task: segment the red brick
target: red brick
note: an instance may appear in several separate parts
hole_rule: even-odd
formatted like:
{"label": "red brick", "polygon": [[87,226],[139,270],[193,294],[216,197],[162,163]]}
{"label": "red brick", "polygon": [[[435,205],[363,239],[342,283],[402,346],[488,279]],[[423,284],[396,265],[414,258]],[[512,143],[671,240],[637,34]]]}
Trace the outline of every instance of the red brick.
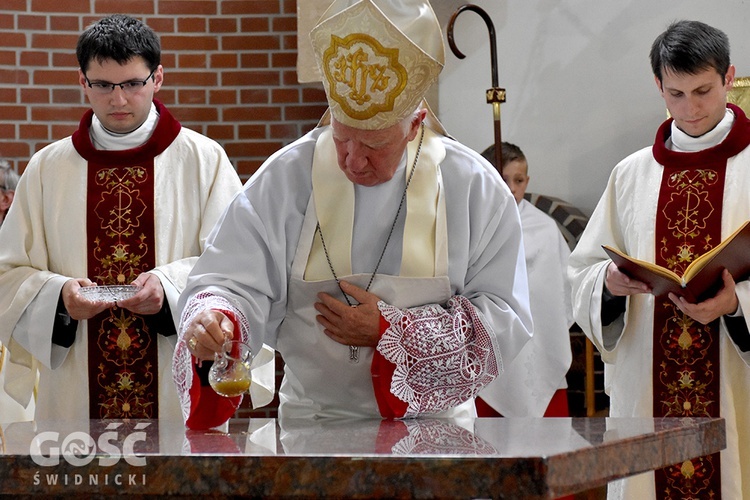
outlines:
{"label": "red brick", "polygon": [[84,104],[84,96],[82,91],[79,86],[79,88],[69,89],[52,89],[52,102],[58,104],[70,104],[77,103]]}
{"label": "red brick", "polygon": [[294,86],[299,84],[296,69],[288,71],[282,71],[282,78],[281,80],[284,85]]}
{"label": "red brick", "polygon": [[162,46],[164,50],[172,50],[177,51],[181,50],[192,51],[215,51],[219,49],[218,37],[210,35],[202,36],[191,35],[191,36],[167,35],[161,37]]}
{"label": "red brick", "polygon": [[236,35],[238,36],[227,35],[222,38],[222,44],[221,48],[226,51],[233,50],[241,50],[239,51],[250,50],[262,51],[269,50],[279,50],[280,46],[280,40],[278,36],[272,35]]}
{"label": "red brick", "polygon": [[272,67],[277,68],[296,68],[297,60],[297,52],[277,52],[271,54],[272,63]]}
{"label": "red brick", "polygon": [[89,0],[67,0],[63,1],[57,0],[31,0],[31,12],[70,12],[89,13],[90,11]]}
{"label": "red brick", "polygon": [[150,17],[145,20],[146,24],[152,28],[160,37],[166,34],[175,33],[176,31],[176,19],[173,17]]}
{"label": "red brick", "polygon": [[264,160],[244,160],[236,162],[236,169],[242,180],[244,182],[258,170]]}
{"label": "red brick", "polygon": [[311,84],[306,84],[306,86],[302,88],[302,102],[307,103],[324,102],[322,103],[328,102],[323,88],[322,83],[309,83]]}
{"label": "red brick", "polygon": [[224,109],[223,114],[223,122],[243,122],[247,121],[260,122],[279,121],[281,118],[281,111],[279,107],[275,106],[270,107],[256,106],[244,106],[240,107],[229,107]]}
{"label": "red brick", "polygon": [[20,14],[18,18],[17,26],[19,31],[32,30],[47,30],[47,16],[42,15],[24,14]]}
{"label": "red brick", "polygon": [[300,133],[296,124],[272,124],[270,127],[270,137],[276,139],[281,139],[294,140],[303,134]]}
{"label": "red brick", "polygon": [[246,88],[240,88],[240,103],[245,104],[270,104],[269,95],[269,89],[265,88],[250,89]]}
{"label": "red brick", "polygon": [[238,65],[238,55],[235,53],[219,53],[215,54],[209,54],[209,67],[214,68],[236,68]]}
{"label": "red brick", "polygon": [[235,89],[209,89],[209,103],[213,105],[232,104],[237,104],[238,100],[238,91]]}
{"label": "red brick", "polygon": [[16,138],[15,129],[15,125],[7,123],[6,124],[0,123],[0,137],[5,138]]}
{"label": "red brick", "polygon": [[189,54],[178,54],[178,67],[182,69],[183,68],[207,68],[207,58],[205,53],[201,53],[195,54],[191,53]]}
{"label": "red brick", "polygon": [[0,102],[5,103],[13,103],[13,104],[17,103],[17,88],[0,88]]}
{"label": "red brick", "polygon": [[[52,124],[51,129],[51,139],[58,140],[67,137],[71,135],[77,130],[81,117],[82,113],[76,116],[75,116],[75,120],[68,124]],[[72,117],[75,115],[70,115]]]}
{"label": "red brick", "polygon": [[328,107],[325,105],[308,105],[306,106],[286,106],[284,109],[284,119],[287,121],[295,121],[312,120],[320,118]]}
{"label": "red brick", "polygon": [[47,125],[29,124],[19,124],[19,138],[24,139],[48,139],[48,129]]}
{"label": "red brick", "polygon": [[61,48],[69,51],[75,49],[79,35],[77,34],[59,34],[33,33],[31,40],[31,48]]}
{"label": "red brick", "polygon": [[3,151],[3,156],[18,157],[30,157],[30,149],[29,145],[23,142],[8,142],[2,141],[0,144],[0,151]]}
{"label": "red brick", "polygon": [[270,68],[270,54],[266,52],[257,52],[255,53],[244,53],[240,55],[240,67],[245,68]]}
{"label": "red brick", "polygon": [[200,123],[207,122],[216,122],[218,119],[218,111],[216,108],[206,107],[171,106],[170,111],[177,117],[179,121],[184,123],[189,122],[196,122]]}
{"label": "red brick", "polygon": [[20,55],[20,62],[21,66],[42,66],[46,67],[49,63],[49,57],[47,52],[41,51],[22,51]]}
{"label": "red brick", "polygon": [[178,101],[180,105],[189,104],[206,104],[206,90],[178,89],[177,93],[178,97]]}
{"label": "red brick", "polygon": [[185,34],[193,32],[201,33],[205,33],[207,28],[207,23],[205,17],[181,17],[177,19],[177,31],[182,34]]}
{"label": "red brick", "polygon": [[167,87],[162,87],[158,93],[157,92],[156,98],[166,105],[173,105],[176,101],[176,89],[172,86],[171,79],[167,81]]}
{"label": "red brick", "polygon": [[166,52],[162,51],[161,58],[161,65],[165,68],[165,72],[169,71],[173,68],[177,68],[177,54],[173,52]]}
{"label": "red brick", "polygon": [[0,83],[13,84],[17,84],[21,85],[29,83],[29,75],[27,71],[19,69],[18,70],[10,69],[0,69]]}
{"label": "red brick", "polygon": [[203,135],[207,135],[205,133],[205,125],[201,122],[196,122],[184,121],[182,122],[181,122],[183,127],[190,129],[199,133]]}
{"label": "red brick", "polygon": [[297,34],[292,34],[290,35],[286,35],[282,37],[283,39],[282,46],[283,50],[290,50],[297,51]]}
{"label": "red brick", "polygon": [[169,75],[168,84],[172,86],[198,87],[205,86],[212,87],[217,85],[217,75],[213,72],[204,72],[170,70]]}
{"label": "red brick", "polygon": [[50,90],[46,88],[36,87],[31,88],[21,88],[21,96],[20,103],[41,103],[45,104],[49,103],[50,99]]}
{"label": "red brick", "polygon": [[217,14],[217,1],[189,0],[159,0],[159,14],[164,15],[213,15]]}
{"label": "red brick", "polygon": [[26,47],[26,35],[23,33],[6,31],[2,31],[0,34],[0,39],[2,39],[2,44],[3,48],[20,47]]}
{"label": "red brick", "polygon": [[240,21],[240,28],[239,32],[241,33],[256,32],[254,33],[263,32],[268,32],[272,31],[270,28],[271,24],[270,21],[271,19],[267,17],[243,17]]}
{"label": "red brick", "polygon": [[[14,16],[9,14],[0,14],[0,29],[6,29],[11,30],[15,28]],[[21,17],[19,14],[19,18]]]}
{"label": "red brick", "polygon": [[[154,0],[127,0],[127,8],[125,9],[129,15],[136,16],[139,14],[151,14],[155,13]],[[107,13],[117,13],[123,11],[123,0],[95,0],[95,12],[104,14]]]}
{"label": "red brick", "polygon": [[56,70],[53,69],[49,70],[38,70],[33,73],[33,85],[76,85],[78,82],[78,73],[68,69]]}
{"label": "red brick", "polygon": [[238,22],[237,18],[210,18],[209,21],[209,33],[235,33],[237,30],[237,26]]}
{"label": "red brick", "polygon": [[222,72],[222,85],[227,86],[279,86],[279,71],[264,71],[260,70],[254,71],[250,70],[248,71],[226,71]]}
{"label": "red brick", "polygon": [[13,51],[8,51],[0,50],[0,65],[7,66],[16,66],[16,53]]}
{"label": "red brick", "polygon": [[230,125],[213,125],[209,124],[206,128],[206,135],[211,138],[215,140],[224,139],[235,139],[235,135],[234,126]]}
{"label": "red brick", "polygon": [[31,120],[39,122],[62,122],[71,120],[71,117],[75,117],[76,123],[88,107],[84,106],[74,107],[76,106],[37,106],[31,108]]}
{"label": "red brick", "polygon": [[266,126],[258,124],[248,124],[244,125],[240,125],[238,128],[238,139],[262,139],[266,138]]}
{"label": "red brick", "polygon": [[285,16],[283,17],[279,17],[273,18],[272,25],[272,31],[277,32],[297,32],[297,18],[294,16]]}
{"label": "red brick", "polygon": [[74,71],[70,71],[75,75],[76,80],[77,78],[77,72],[74,70],[77,70],[79,66],[76,56],[73,51],[75,49],[71,48],[70,51],[62,52],[56,52],[52,54],[52,65],[56,68],[69,67]]}
{"label": "red brick", "polygon": [[24,12],[27,11],[27,0],[3,0],[3,11],[20,11]]}
{"label": "red brick", "polygon": [[272,89],[271,94],[271,103],[295,103],[299,102],[300,93],[298,89],[294,88],[278,88]]}
{"label": "red brick", "polygon": [[[297,11],[297,1],[295,0],[284,0],[283,3],[283,13],[286,14],[295,14]],[[304,1],[306,0],[301,0]]]}
{"label": "red brick", "polygon": [[50,16],[50,31],[70,31],[79,32],[81,31],[80,20],[78,16],[54,16]]}
{"label": "red brick", "polygon": [[227,142],[224,146],[224,148],[230,157],[259,157],[264,159],[276,152],[283,146],[283,142],[272,142],[268,141],[258,142],[241,141],[239,142]]}
{"label": "red brick", "polygon": [[252,15],[271,14],[279,14],[279,0],[224,0],[221,4],[221,14],[225,15],[248,14]]}

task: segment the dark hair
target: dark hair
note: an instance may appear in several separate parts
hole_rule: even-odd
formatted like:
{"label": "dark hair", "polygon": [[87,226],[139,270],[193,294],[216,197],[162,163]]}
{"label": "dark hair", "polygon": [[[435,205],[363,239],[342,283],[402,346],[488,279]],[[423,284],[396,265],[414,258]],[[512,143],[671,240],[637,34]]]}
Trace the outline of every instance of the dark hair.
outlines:
{"label": "dark hair", "polygon": [[730,49],[728,37],[725,33],[702,22],[684,20],[674,22],[653,42],[650,53],[650,59],[653,73],[662,83],[662,70],[668,70],[675,73],[695,74],[706,69],[713,68],[724,79],[730,64]]}
{"label": "dark hair", "polygon": [[76,49],[76,54],[81,71],[86,72],[90,61],[95,60],[101,63],[107,60],[113,60],[120,64],[124,64],[138,56],[143,58],[151,71],[156,70],[160,63],[160,57],[161,51],[159,38],[152,29],[139,20],[129,16],[116,14],[104,18],[90,25],[79,37]]}
{"label": "dark hair", "polygon": [[[507,142],[501,142],[501,160],[502,164],[501,167],[505,167],[509,163],[517,160],[522,161],[526,161],[526,157],[520,148],[514,144]],[[495,144],[485,149],[481,154],[486,159],[495,166]]]}

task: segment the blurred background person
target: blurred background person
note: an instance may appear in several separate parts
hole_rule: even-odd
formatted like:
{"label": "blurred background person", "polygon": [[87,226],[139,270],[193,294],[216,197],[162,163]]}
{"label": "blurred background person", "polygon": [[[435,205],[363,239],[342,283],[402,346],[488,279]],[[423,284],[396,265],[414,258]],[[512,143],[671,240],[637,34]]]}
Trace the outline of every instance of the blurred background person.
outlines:
{"label": "blurred background person", "polygon": [[17,173],[13,170],[8,162],[4,160],[0,160],[0,226],[1,226],[10,207],[13,201],[15,192],[19,177]]}
{"label": "blurred background person", "polygon": [[[573,323],[570,290],[566,274],[570,249],[555,220],[524,198],[529,183],[528,162],[522,150],[514,144],[502,142],[502,176],[516,199],[521,219],[534,335],[500,376],[481,392],[476,401],[478,416],[537,417],[569,417],[566,376],[572,361],[569,330]],[[494,146],[483,153],[488,160],[494,162]]]}

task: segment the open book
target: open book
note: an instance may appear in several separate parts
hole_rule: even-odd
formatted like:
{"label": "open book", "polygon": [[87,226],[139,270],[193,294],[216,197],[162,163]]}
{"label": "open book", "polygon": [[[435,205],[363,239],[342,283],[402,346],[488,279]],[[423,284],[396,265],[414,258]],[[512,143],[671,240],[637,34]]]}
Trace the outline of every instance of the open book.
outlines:
{"label": "open book", "polygon": [[736,283],[750,276],[750,221],[747,221],[726,239],[716,246],[690,263],[681,276],[670,270],[656,264],[633,258],[610,246],[603,245],[604,250],[621,271],[630,277],[643,282],[650,286],[654,296],[666,296],[670,291],[694,303],[713,297],[722,285],[721,274],[724,267],[730,272]]}

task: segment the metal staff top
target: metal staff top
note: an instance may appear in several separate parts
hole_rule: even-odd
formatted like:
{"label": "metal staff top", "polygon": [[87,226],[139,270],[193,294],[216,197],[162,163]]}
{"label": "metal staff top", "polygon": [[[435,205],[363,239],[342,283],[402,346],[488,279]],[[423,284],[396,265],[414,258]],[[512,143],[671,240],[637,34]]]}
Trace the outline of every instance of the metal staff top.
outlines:
{"label": "metal staff top", "polygon": [[506,101],[506,93],[505,89],[499,87],[498,79],[497,56],[496,40],[494,24],[488,14],[481,8],[472,4],[465,4],[457,9],[451,17],[448,25],[447,34],[449,45],[453,53],[461,60],[466,56],[459,50],[455,44],[453,30],[455,22],[459,14],[466,10],[474,11],[482,17],[486,24],[489,32],[490,42],[490,52],[492,76],[492,87],[486,91],[486,102],[492,104],[493,108],[495,147],[495,165],[497,170],[502,174],[502,158],[501,154],[502,148],[500,104]]}

